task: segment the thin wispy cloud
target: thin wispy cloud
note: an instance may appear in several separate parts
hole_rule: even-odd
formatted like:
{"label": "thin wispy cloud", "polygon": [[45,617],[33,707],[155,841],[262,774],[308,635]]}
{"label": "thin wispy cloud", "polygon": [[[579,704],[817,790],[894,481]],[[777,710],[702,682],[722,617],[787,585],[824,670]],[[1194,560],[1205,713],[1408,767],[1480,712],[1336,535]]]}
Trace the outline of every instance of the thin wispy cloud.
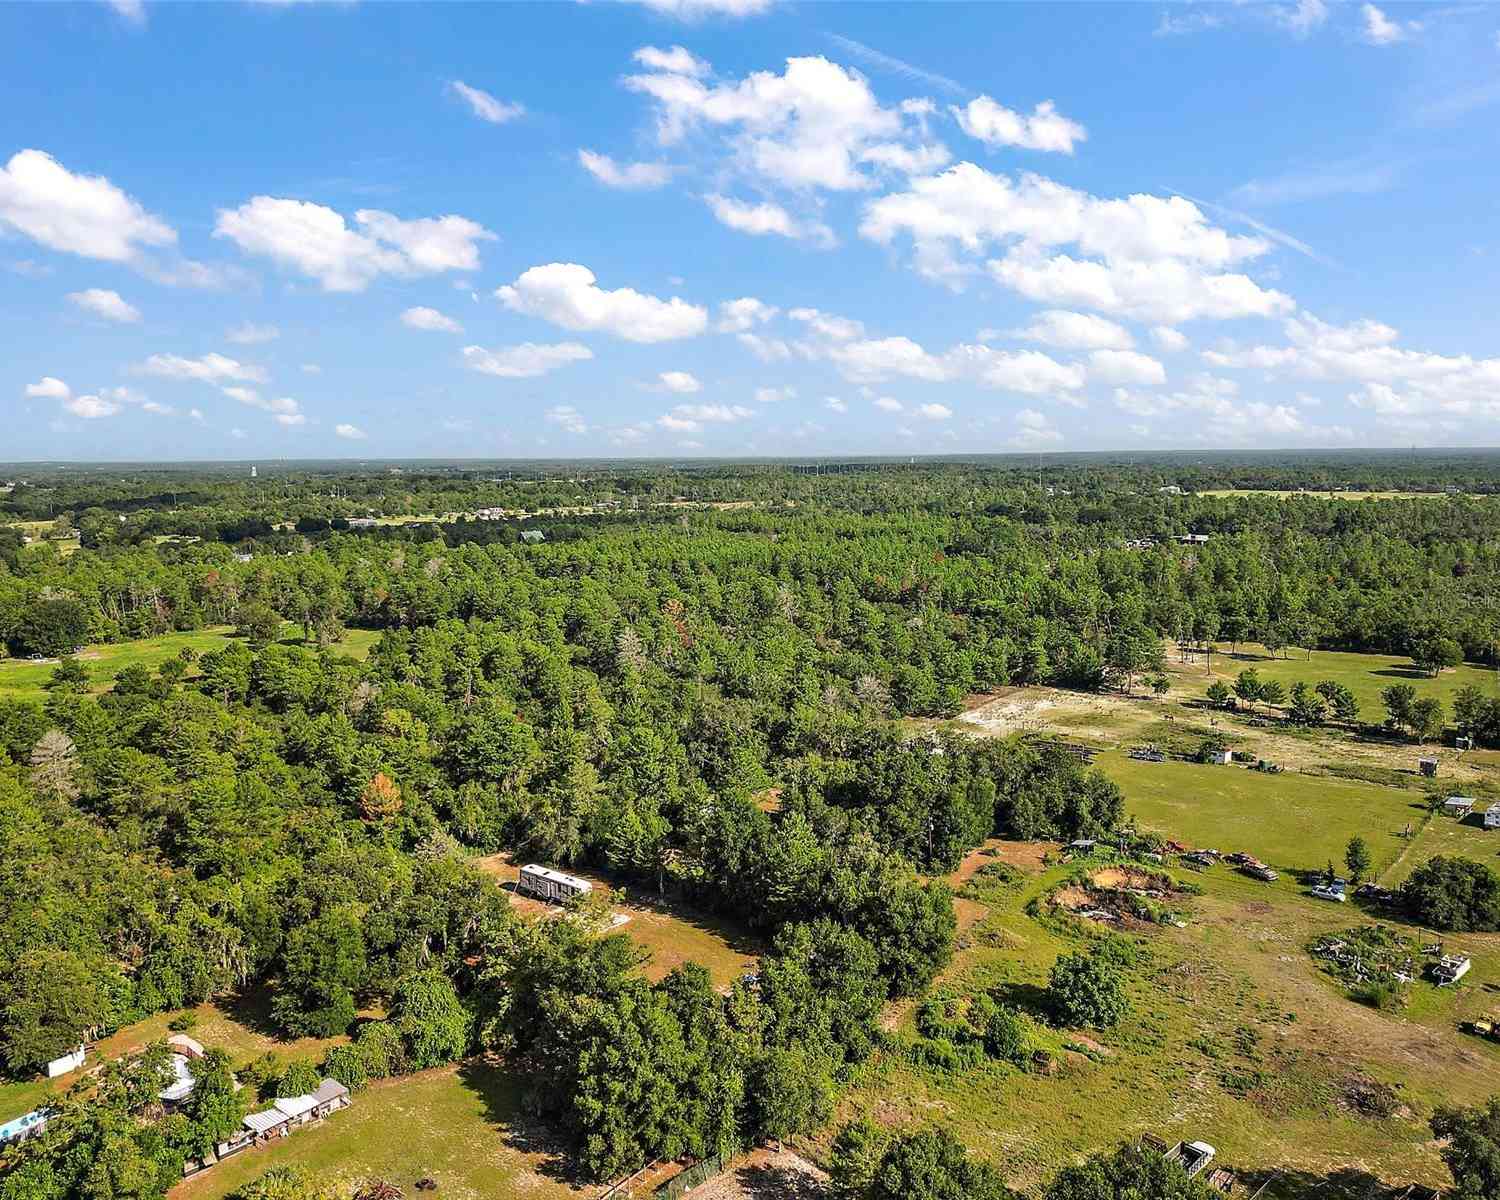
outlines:
{"label": "thin wispy cloud", "polygon": [[1322,199],[1342,195],[1365,195],[1383,192],[1395,185],[1408,164],[1403,160],[1370,155],[1295,168],[1277,176],[1250,180],[1234,189],[1230,196],[1235,203],[1252,206],[1280,204]]}
{"label": "thin wispy cloud", "polygon": [[870,67],[901,76],[915,82],[919,82],[957,96],[969,96],[973,94],[973,90],[948,77],[922,68],[839,34],[829,33],[826,37],[852,57]]}
{"label": "thin wispy cloud", "polygon": [[1241,211],[1197,198],[1182,192],[1174,192],[1204,209],[1214,212],[1246,226],[1273,242],[1298,253],[1325,266],[1342,269],[1342,265],[1321,253],[1304,241],[1255,217]]}
{"label": "thin wispy cloud", "polygon": [[1191,35],[1222,27],[1225,23],[1225,16],[1219,12],[1201,8],[1191,8],[1181,12],[1167,11],[1162,13],[1160,20],[1154,32],[1154,36],[1163,37]]}

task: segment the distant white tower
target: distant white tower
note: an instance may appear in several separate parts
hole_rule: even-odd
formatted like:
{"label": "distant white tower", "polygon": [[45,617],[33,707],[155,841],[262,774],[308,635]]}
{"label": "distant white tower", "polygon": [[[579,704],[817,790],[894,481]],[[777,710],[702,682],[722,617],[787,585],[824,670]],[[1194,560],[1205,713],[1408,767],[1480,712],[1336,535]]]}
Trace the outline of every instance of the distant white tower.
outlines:
{"label": "distant white tower", "polygon": [[250,469],[250,476],[252,479],[258,477],[258,469],[256,465],[252,465]]}

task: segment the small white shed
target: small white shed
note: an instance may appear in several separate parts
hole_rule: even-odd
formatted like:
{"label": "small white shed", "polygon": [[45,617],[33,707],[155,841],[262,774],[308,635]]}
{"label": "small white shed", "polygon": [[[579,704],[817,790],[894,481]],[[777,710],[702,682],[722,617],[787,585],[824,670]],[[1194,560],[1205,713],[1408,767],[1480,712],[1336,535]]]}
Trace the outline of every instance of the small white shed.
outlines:
{"label": "small white shed", "polygon": [[86,1055],[85,1045],[80,1045],[74,1050],[47,1063],[46,1072],[49,1078],[54,1078],[77,1069],[83,1065]]}

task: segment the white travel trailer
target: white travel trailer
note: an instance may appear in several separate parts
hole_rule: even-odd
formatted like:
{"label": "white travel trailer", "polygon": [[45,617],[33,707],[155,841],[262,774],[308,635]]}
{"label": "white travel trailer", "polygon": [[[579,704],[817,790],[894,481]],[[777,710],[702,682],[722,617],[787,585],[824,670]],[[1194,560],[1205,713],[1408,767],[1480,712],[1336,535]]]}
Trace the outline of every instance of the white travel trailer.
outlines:
{"label": "white travel trailer", "polygon": [[535,864],[529,864],[521,867],[516,892],[556,903],[563,903],[578,895],[586,895],[592,891],[593,885],[587,880]]}

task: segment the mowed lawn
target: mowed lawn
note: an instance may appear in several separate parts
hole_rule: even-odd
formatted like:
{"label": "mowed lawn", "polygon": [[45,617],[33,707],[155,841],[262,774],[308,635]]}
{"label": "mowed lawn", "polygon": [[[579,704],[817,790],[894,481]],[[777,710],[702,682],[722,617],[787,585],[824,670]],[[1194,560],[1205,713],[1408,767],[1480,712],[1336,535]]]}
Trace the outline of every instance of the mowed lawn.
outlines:
{"label": "mowed lawn", "polygon": [[1418,828],[1427,814],[1422,793],[1359,782],[1290,772],[1272,775],[1242,767],[1175,762],[1140,762],[1115,751],[1098,757],[1097,764],[1123,788],[1126,812],[1144,828],[1193,846],[1216,848],[1222,852],[1247,851],[1282,869],[1310,869],[1341,862],[1348,840],[1357,834],[1366,839],[1378,870],[1392,863],[1406,843],[1400,835],[1408,822]]}
{"label": "mowed lawn", "polygon": [[376,1083],[354,1094],[352,1105],[315,1126],[302,1128],[279,1142],[242,1153],[179,1185],[171,1194],[176,1200],[218,1200],[277,1165],[297,1166],[332,1182],[344,1196],[364,1182],[381,1177],[413,1196],[416,1181],[429,1177],[438,1184],[436,1195],[447,1200],[495,1200],[524,1196],[531,1200],[564,1200],[577,1196],[597,1196],[601,1188],[573,1189],[558,1177],[563,1162],[540,1128],[521,1113],[522,1080],[507,1070],[477,1061]]}
{"label": "mowed lawn", "polygon": [[[1437,696],[1451,709],[1452,696],[1461,688],[1473,684],[1492,696],[1500,694],[1500,676],[1493,670],[1469,664],[1430,677],[1414,667],[1410,659],[1397,655],[1357,653],[1314,650],[1309,660],[1305,649],[1287,649],[1285,657],[1273,656],[1258,644],[1241,643],[1232,655],[1228,643],[1222,643],[1213,659],[1214,677],[1229,681],[1245,668],[1254,668],[1262,678],[1279,680],[1287,689],[1300,680],[1312,685],[1329,678],[1349,687],[1360,703],[1362,720],[1378,725],[1385,717],[1380,691],[1394,684],[1411,684],[1419,696]],[[1205,673],[1199,695],[1211,682]]]}
{"label": "mowed lawn", "polygon": [[[99,693],[107,690],[121,670],[138,663],[152,669],[178,655],[184,648],[191,648],[200,655],[221,648],[233,639],[231,626],[219,626],[197,631],[173,633],[128,642],[87,645],[79,657],[89,670],[92,691]],[[36,662],[27,659],[0,660],[0,698],[45,699],[44,687],[58,665],[58,659]],[[333,650],[361,659],[367,658],[379,635],[378,631],[350,629]],[[289,622],[283,630],[283,643],[301,644],[301,627]]]}

